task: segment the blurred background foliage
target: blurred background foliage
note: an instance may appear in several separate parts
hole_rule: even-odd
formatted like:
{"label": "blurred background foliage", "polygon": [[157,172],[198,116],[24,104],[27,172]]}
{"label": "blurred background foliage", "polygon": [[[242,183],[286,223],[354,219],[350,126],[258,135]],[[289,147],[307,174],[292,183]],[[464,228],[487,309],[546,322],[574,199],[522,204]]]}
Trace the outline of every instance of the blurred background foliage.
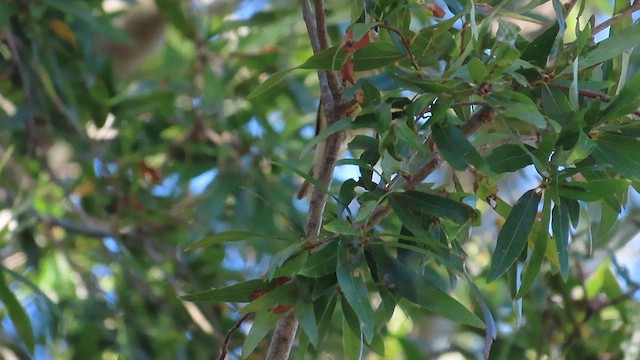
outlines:
{"label": "blurred background foliage", "polygon": [[[314,71],[293,71],[266,95],[247,100],[247,95],[273,73],[299,65],[312,55],[298,3],[280,0],[119,2],[98,0],[11,0],[0,3],[0,248],[2,267],[0,287],[4,318],[0,335],[0,356],[9,359],[115,359],[119,354],[128,359],[209,359],[218,355],[227,331],[238,321],[237,304],[196,304],[177,300],[179,295],[262,277],[273,254],[301,237],[307,204],[292,197],[301,180],[291,169],[307,169],[309,158],[299,156],[313,134],[319,82]],[[558,274],[544,273],[526,299],[521,321],[505,285],[478,280],[496,319],[499,333],[491,358],[541,358],[542,352],[552,358],[585,359],[636,358],[640,341],[638,304],[630,300],[638,270],[636,242],[626,243],[635,236],[638,206],[632,203],[593,258],[579,257],[566,285]],[[415,307],[405,306],[390,319],[385,340],[387,358],[476,358],[481,356],[484,334],[471,328],[462,328]],[[485,220],[465,244],[474,276],[487,269],[498,224]],[[206,235],[232,229],[268,234],[268,238],[234,243],[186,253],[183,248]],[[350,8],[339,1],[327,1],[330,32],[336,45],[348,25]],[[533,184],[529,172],[518,172],[503,180],[502,196],[514,203],[525,184]],[[320,352],[324,358],[339,358],[341,322],[335,320]],[[606,19],[613,11],[614,3],[589,0],[586,10]],[[231,340],[231,358],[237,358],[247,325]],[[472,295],[462,283],[455,296],[468,305]],[[515,11],[523,4],[513,0],[504,6]],[[337,173],[338,178],[351,176],[348,170]],[[266,351],[263,342],[254,358]]]}

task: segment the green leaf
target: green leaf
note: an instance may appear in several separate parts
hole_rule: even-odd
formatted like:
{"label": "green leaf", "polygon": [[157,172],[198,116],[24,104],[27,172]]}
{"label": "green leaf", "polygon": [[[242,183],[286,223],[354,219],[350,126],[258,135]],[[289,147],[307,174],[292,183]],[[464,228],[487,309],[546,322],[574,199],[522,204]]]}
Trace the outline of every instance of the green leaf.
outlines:
{"label": "green leaf", "polygon": [[410,270],[398,260],[392,257],[381,247],[377,248],[372,248],[379,275],[383,285],[397,296],[401,296],[414,303],[436,314],[444,317],[456,322],[480,328],[485,328],[484,324],[476,315],[469,311],[466,307],[431,283],[426,277],[420,276]]}
{"label": "green leaf", "polygon": [[324,129],[312,139],[307,144],[300,154],[303,156],[311,150],[315,146],[319,143],[325,140],[330,136],[335,133],[345,130],[355,128],[352,119],[347,117],[339,120],[327,128]]}
{"label": "green leaf", "polygon": [[[486,157],[486,161],[491,169],[496,173],[500,174],[507,172],[514,172],[534,163],[531,157],[519,144],[505,144],[496,148]],[[525,144],[524,146],[531,152],[537,150],[533,147]]]}
{"label": "green leaf", "polygon": [[599,120],[596,125],[602,124],[608,121],[616,119],[619,117],[630,114],[637,110],[640,106],[640,72],[638,72],[631,80],[627,82],[618,95],[614,96],[606,107],[602,112]]}
{"label": "green leaf", "polygon": [[559,30],[559,25],[556,23],[550,27],[537,37],[530,43],[527,46],[522,53],[521,59],[530,63],[535,66],[542,68],[546,67],[547,60],[554,43],[557,34]]}
{"label": "green leaf", "polygon": [[270,311],[262,311],[257,313],[254,320],[251,328],[245,339],[242,349],[242,354],[243,358],[247,358],[256,348],[268,333],[275,325],[277,321],[286,314],[277,314]]}
{"label": "green leaf", "polygon": [[327,231],[337,234],[348,235],[354,235],[358,236],[361,235],[360,231],[353,226],[352,224],[345,220],[338,219],[324,225],[323,228]]}
{"label": "green leaf", "polygon": [[247,97],[248,100],[251,100],[267,92],[272,88],[279,84],[289,73],[296,69],[286,69],[288,70],[283,70],[273,74],[265,81],[256,87]]}
{"label": "green leaf", "polygon": [[541,95],[544,112],[550,118],[564,125],[568,125],[568,121],[571,119],[571,115],[573,112],[571,105],[565,94],[560,89],[553,87],[545,86],[541,87]]}
{"label": "green leaf", "polygon": [[523,194],[513,207],[498,236],[496,248],[493,255],[491,265],[487,279],[488,282],[494,281],[513,265],[522,252],[527,243],[527,239],[537,215],[538,206],[541,196],[536,189],[531,189]]}
{"label": "green leaf", "polygon": [[296,68],[302,69],[321,70],[336,71],[340,70],[347,57],[347,53],[342,51],[336,46],[327,49],[318,53],[313,55],[303,63]]}
{"label": "green leaf", "polygon": [[569,215],[567,207],[561,202],[553,206],[552,217],[552,228],[555,240],[556,248],[559,261],[562,278],[567,282],[569,271],[569,252],[568,254],[570,224],[569,223]]}
{"label": "green leaf", "polygon": [[522,278],[522,282],[514,298],[517,299],[521,299],[528,291],[533,284],[540,271],[541,266],[547,249],[547,242],[549,238],[549,225],[551,217],[551,198],[550,194],[545,194],[543,203],[541,221],[535,224],[534,229],[533,242],[534,240],[533,251],[530,257],[524,274]]}
{"label": "green leaf", "polygon": [[473,81],[477,84],[482,84],[486,79],[488,75],[488,71],[484,63],[478,58],[474,57],[467,63],[467,67]]}
{"label": "green leaf", "polygon": [[206,237],[191,244],[185,248],[185,251],[191,251],[199,248],[203,248],[215,245],[223,244],[228,242],[232,242],[244,240],[249,238],[260,237],[260,235],[248,232],[242,231],[237,231],[233,230],[219,233],[207,236]]}
{"label": "green leaf", "polygon": [[296,303],[296,287],[292,284],[284,284],[276,283],[272,286],[257,293],[251,297],[258,297],[250,303],[239,310],[239,313],[246,314],[252,312],[270,311],[275,307],[279,305],[292,304]]}
{"label": "green leaf", "polygon": [[450,199],[435,195],[417,191],[408,191],[404,192],[393,193],[388,196],[389,202],[395,212],[399,212],[405,209],[413,209],[423,214],[437,217],[447,219],[459,224],[465,223],[475,217],[475,211],[470,207],[462,203]]}
{"label": "green leaf", "polygon": [[[613,58],[627,51],[640,45],[640,22],[626,28],[612,36],[598,43],[594,49],[578,59],[578,69],[579,71],[604,62]],[[558,75],[568,74],[573,71],[572,67],[570,65]]]}
{"label": "green leaf", "polygon": [[4,4],[0,4],[0,28],[4,28],[8,26],[10,21],[11,16],[15,15],[16,10],[14,5],[13,4],[3,3]]}
{"label": "green leaf", "polygon": [[338,249],[338,265],[336,271],[337,280],[343,295],[358,316],[360,326],[368,343],[373,339],[374,331],[374,313],[368,298],[368,292],[366,284],[366,265],[363,260],[363,254],[361,249],[354,253],[350,252],[346,246],[340,246]]}
{"label": "green leaf", "polygon": [[269,285],[262,280],[256,279],[222,288],[212,289],[187,295],[179,296],[180,299],[185,301],[200,302],[207,302],[211,303],[220,302],[247,302],[251,301],[250,297],[258,291],[270,288]]}
{"label": "green leaf", "polygon": [[601,200],[612,194],[623,190],[630,186],[631,182],[627,180],[619,179],[599,179],[597,180],[591,180],[587,182],[581,182],[575,181],[562,183],[559,187],[559,192],[560,196],[571,199],[589,202],[593,202]]}
{"label": "green leaf", "polygon": [[32,354],[34,351],[35,344],[33,331],[29,317],[24,309],[14,294],[10,289],[6,282],[6,279],[4,275],[4,271],[0,271],[0,300],[4,306],[12,322],[20,337],[28,349]]}
{"label": "green leaf", "polygon": [[406,57],[397,51],[399,50],[391,43],[387,42],[373,42],[364,48],[354,53],[354,71],[365,71],[377,69],[394,63]]}
{"label": "green leaf", "polygon": [[546,128],[547,123],[543,116],[541,115],[537,106],[530,98],[523,94],[512,91],[504,91],[499,93],[490,95],[486,97],[487,103],[498,112],[507,117],[521,120],[542,129]]}
{"label": "green leaf", "polygon": [[592,154],[597,161],[602,164],[611,166],[613,170],[627,178],[634,180],[640,180],[640,141],[633,137],[606,132],[598,132],[593,138],[597,145],[593,151]]}
{"label": "green leaf", "polygon": [[[265,280],[270,281],[274,278],[287,277],[292,277],[298,273],[298,272],[306,262],[309,255],[307,251],[299,252],[300,244],[295,244],[297,249],[289,258],[284,259],[285,252],[278,252],[271,260],[270,267],[265,276]],[[284,261],[279,265],[275,265],[281,261]]]}
{"label": "green leaf", "polygon": [[194,39],[196,35],[195,23],[188,18],[180,5],[182,2],[169,0],[155,0],[158,9],[164,18],[168,20],[171,24],[177,28],[183,36],[189,39]]}
{"label": "green leaf", "polygon": [[415,150],[422,154],[425,154],[427,150],[427,146],[425,145],[423,141],[420,137],[414,130],[410,129],[405,122],[394,122],[393,126],[394,126],[395,133],[402,142],[403,144],[407,144],[412,150]]}
{"label": "green leaf", "polygon": [[458,127],[454,126],[444,126],[440,124],[434,124],[432,127],[433,136],[438,147],[444,157],[454,169],[461,171],[466,169],[469,164],[481,169],[486,167],[486,163],[482,157]]}
{"label": "green leaf", "polygon": [[321,250],[315,253],[311,254],[305,264],[298,273],[301,275],[312,278],[319,278],[334,272],[337,265],[337,241],[333,241]]}
{"label": "green leaf", "polygon": [[[352,0],[350,1],[351,7],[350,18],[352,23],[356,22],[360,17],[362,14],[364,10],[364,2],[359,0]],[[361,25],[359,24],[354,24],[354,26],[357,25]]]}
{"label": "green leaf", "polygon": [[345,359],[350,360],[360,360],[364,349],[363,348],[364,345],[360,338],[356,336],[350,328],[349,323],[345,317],[343,317],[342,324],[342,332],[343,354]]}
{"label": "green leaf", "polygon": [[302,329],[307,336],[310,342],[315,348],[318,344],[318,326],[313,306],[311,302],[306,299],[303,299],[295,304],[294,308],[294,312],[299,322]]}
{"label": "green leaf", "polygon": [[495,321],[493,317],[490,309],[482,293],[475,283],[472,280],[465,268],[464,276],[470,288],[472,293],[480,306],[483,315],[486,328],[485,342],[484,353],[485,359],[489,359],[489,355],[493,342],[497,336],[497,327]]}

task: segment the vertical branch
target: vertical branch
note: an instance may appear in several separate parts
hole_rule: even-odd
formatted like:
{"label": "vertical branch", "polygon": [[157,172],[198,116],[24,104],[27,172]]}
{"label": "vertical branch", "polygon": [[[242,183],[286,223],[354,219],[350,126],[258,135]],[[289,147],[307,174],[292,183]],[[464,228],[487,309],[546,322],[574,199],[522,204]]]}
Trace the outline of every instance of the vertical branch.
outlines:
{"label": "vertical branch", "polygon": [[[339,119],[346,102],[341,97],[342,88],[335,73],[328,71],[318,71],[318,75],[320,87],[322,112],[326,116],[328,127]],[[309,0],[302,0],[302,12],[313,51],[317,53],[328,48],[329,44],[324,4],[323,0],[313,0],[314,6],[314,11],[311,10]],[[297,332],[298,322],[294,314],[291,313],[277,322],[266,358],[268,360],[280,360],[288,358]],[[322,217],[327,200],[327,194],[322,191],[320,187],[315,187],[311,197],[305,232],[307,239],[317,238],[322,224]],[[323,188],[328,188],[333,176],[334,167],[341,140],[341,133],[331,135],[325,142],[323,161],[316,176],[318,181],[323,184]]]}

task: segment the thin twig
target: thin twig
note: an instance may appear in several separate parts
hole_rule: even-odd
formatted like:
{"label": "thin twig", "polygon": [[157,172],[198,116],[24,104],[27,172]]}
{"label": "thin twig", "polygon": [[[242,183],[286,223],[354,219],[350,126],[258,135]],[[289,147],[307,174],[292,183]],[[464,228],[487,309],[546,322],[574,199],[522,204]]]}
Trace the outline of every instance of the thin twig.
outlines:
{"label": "thin twig", "polygon": [[387,30],[394,33],[399,36],[408,54],[409,60],[415,70],[421,71],[421,69],[417,62],[415,57],[411,49],[411,42],[397,29],[393,27],[386,24],[379,25],[379,27]]}
{"label": "thin twig", "polygon": [[[439,153],[435,152],[432,159],[411,175],[403,186],[403,190],[412,190],[437,169],[443,160]],[[489,107],[482,107],[465,122],[461,125],[460,129],[467,137],[476,132],[482,125],[491,121],[495,115],[494,110]],[[391,207],[387,204],[381,204],[373,211],[367,223],[359,225],[365,230],[370,229],[383,219],[391,211]],[[431,141],[427,139],[427,144]]]}
{"label": "thin twig", "polygon": [[[578,94],[585,97],[593,99],[599,98],[602,102],[609,103],[612,99],[611,97],[605,94],[598,92],[590,90],[578,89]],[[554,83],[548,83],[548,85],[558,88],[565,92],[569,92],[569,87],[562,85]],[[633,114],[640,117],[640,108],[632,112]]]}
{"label": "thin twig", "polygon": [[640,1],[636,0],[631,6],[625,10],[615,15],[599,24],[592,29],[591,35],[594,36],[600,32],[604,30],[610,26],[623,19],[632,13],[636,11],[640,10]]}
{"label": "thin twig", "polygon": [[236,323],[229,331],[226,336],[223,343],[219,360],[225,360],[228,353],[228,349],[231,338],[234,333],[240,328],[243,323],[253,317],[256,314],[252,312],[245,315],[240,319]]}

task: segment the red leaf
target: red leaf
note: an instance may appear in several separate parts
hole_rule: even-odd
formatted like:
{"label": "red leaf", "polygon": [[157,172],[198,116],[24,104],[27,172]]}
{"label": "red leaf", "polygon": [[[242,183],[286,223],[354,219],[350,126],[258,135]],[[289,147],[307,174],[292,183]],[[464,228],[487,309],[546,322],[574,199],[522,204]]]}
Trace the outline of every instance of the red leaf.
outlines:
{"label": "red leaf", "polygon": [[353,32],[354,31],[350,30],[342,37],[340,49],[346,52],[354,52],[361,49],[365,48],[369,44],[370,40],[369,33],[366,33],[359,41],[354,41],[353,36]]}
{"label": "red leaf", "polygon": [[354,70],[354,62],[352,57],[350,56],[343,65],[341,69],[341,74],[343,79],[351,84],[354,84],[355,82],[353,78]]}
{"label": "red leaf", "polygon": [[443,18],[446,14],[444,10],[441,7],[434,3],[431,3],[426,5],[428,9],[432,12],[433,16],[437,18]]}
{"label": "red leaf", "polygon": [[267,310],[274,313],[275,314],[283,314],[289,311],[290,311],[293,306],[292,304],[282,304],[278,305]]}
{"label": "red leaf", "polygon": [[140,170],[144,179],[149,182],[155,184],[161,183],[163,180],[163,176],[161,171],[157,168],[153,168],[148,166],[144,160],[142,160],[139,165]]}

